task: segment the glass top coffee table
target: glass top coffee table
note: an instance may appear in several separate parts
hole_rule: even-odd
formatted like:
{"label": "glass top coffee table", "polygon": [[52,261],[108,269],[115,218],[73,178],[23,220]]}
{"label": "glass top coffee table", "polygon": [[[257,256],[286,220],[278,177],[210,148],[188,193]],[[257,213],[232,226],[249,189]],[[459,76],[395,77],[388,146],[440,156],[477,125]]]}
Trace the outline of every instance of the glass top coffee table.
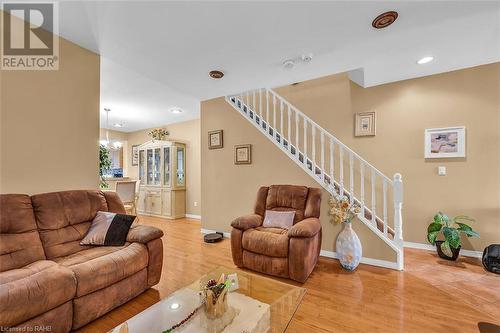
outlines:
{"label": "glass top coffee table", "polygon": [[201,304],[200,287],[212,278],[216,280],[223,274],[237,274],[238,288],[228,293],[227,297],[228,307],[231,311],[231,318],[222,323],[217,319],[213,320],[206,317],[203,306],[185,323],[171,332],[174,333],[220,333],[283,333],[287,328],[305,293],[305,289],[247,272],[236,268],[218,267],[198,279],[188,286],[179,290],[113,329],[112,333],[161,333],[182,321]]}

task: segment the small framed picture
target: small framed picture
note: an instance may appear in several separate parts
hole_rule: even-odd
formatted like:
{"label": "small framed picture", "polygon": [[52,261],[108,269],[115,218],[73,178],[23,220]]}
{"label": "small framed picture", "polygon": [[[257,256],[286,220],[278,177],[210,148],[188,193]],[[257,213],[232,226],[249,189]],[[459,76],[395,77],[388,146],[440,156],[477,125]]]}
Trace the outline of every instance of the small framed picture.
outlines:
{"label": "small framed picture", "polygon": [[212,131],[209,131],[208,136],[208,148],[211,149],[218,149],[223,148],[223,130],[216,130]]}
{"label": "small framed picture", "polygon": [[462,127],[434,128],[425,130],[425,149],[424,154],[425,158],[458,158],[466,156],[465,149],[465,127],[461,126]]}
{"label": "small framed picture", "polygon": [[376,136],[376,115],[374,111],[369,112],[361,112],[355,114],[355,137],[364,136]]}
{"label": "small framed picture", "polygon": [[136,166],[138,165],[139,153],[139,145],[132,145],[132,166]]}
{"label": "small framed picture", "polygon": [[239,164],[251,164],[251,144],[246,144],[242,145],[235,145],[234,148],[234,163],[238,165]]}

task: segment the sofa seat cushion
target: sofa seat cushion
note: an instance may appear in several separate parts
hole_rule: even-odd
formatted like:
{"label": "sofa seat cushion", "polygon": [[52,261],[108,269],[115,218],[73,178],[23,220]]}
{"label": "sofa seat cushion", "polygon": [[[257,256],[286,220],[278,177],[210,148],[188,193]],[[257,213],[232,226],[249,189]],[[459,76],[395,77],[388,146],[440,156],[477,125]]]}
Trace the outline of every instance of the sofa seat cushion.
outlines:
{"label": "sofa seat cushion", "polygon": [[70,300],[75,296],[76,286],[76,281],[72,271],[51,261],[41,260],[32,263],[24,267],[3,272],[0,273],[0,320],[0,327],[9,327],[23,322],[57,307]]}
{"label": "sofa seat cushion", "polygon": [[287,257],[288,255],[289,238],[288,238],[286,229],[258,227],[260,228],[246,230],[243,234],[242,241],[242,245],[243,249],[256,253],[272,257]]}
{"label": "sofa seat cushion", "polygon": [[145,245],[138,243],[131,243],[124,246],[110,247],[96,247],[81,251],[68,256],[55,259],[57,263],[70,269],[74,272],[77,280],[77,287],[76,296],[80,297],[109,286],[130,276],[148,266],[148,253]]}

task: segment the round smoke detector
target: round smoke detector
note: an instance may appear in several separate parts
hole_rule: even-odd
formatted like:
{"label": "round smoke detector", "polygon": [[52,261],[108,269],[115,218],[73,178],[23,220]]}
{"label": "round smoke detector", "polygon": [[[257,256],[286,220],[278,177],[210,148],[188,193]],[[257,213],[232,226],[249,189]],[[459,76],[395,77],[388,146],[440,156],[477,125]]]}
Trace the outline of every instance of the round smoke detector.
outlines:
{"label": "round smoke detector", "polygon": [[215,70],[213,70],[209,72],[209,76],[214,79],[221,79],[224,75],[225,74],[221,71]]}
{"label": "round smoke detector", "polygon": [[372,25],[374,28],[378,29],[382,29],[387,27],[393,23],[395,22],[398,17],[398,13],[395,11],[389,11],[379,15],[373,20]]}

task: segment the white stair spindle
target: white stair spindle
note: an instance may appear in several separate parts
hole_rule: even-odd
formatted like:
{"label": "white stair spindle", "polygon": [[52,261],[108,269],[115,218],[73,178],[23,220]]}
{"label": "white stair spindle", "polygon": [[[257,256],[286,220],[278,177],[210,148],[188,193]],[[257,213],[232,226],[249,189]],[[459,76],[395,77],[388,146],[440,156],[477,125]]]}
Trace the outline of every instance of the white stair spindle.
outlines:
{"label": "white stair spindle", "polygon": [[353,165],[353,155],[352,150],[349,155],[349,181],[350,199],[350,203],[352,204],[354,200],[354,184]]}
{"label": "white stair spindle", "polygon": [[296,110],[295,113],[295,149],[296,156],[298,159],[299,141],[299,114]]}
{"label": "white stair spindle", "polygon": [[291,109],[289,105],[287,105],[287,133],[288,149],[290,152],[291,144]]}
{"label": "white stair spindle", "polygon": [[364,162],[361,162],[360,167],[361,180],[360,187],[360,196],[361,210],[361,214],[364,218],[365,214],[365,166]]}
{"label": "white stair spindle", "polygon": [[273,137],[276,138],[276,98],[274,94],[273,95],[273,127]]}
{"label": "white stair spindle", "polygon": [[262,113],[263,115],[262,108],[262,89],[259,89],[259,113],[261,120],[262,123]]}
{"label": "white stair spindle", "polygon": [[306,166],[307,164],[307,120],[304,116],[303,121],[303,127],[304,131],[303,144],[304,145],[303,150],[303,162]]}
{"label": "white stair spindle", "polygon": [[255,114],[256,112],[255,113],[256,110],[256,99],[255,90],[253,90],[252,93],[252,109],[254,112]]}
{"label": "white stair spindle", "polygon": [[316,156],[316,140],[315,142],[316,136],[316,128],[314,124],[312,124],[312,164],[311,168],[313,172],[314,176],[315,174]]}
{"label": "white stair spindle", "polygon": [[383,232],[385,237],[389,236],[388,235],[388,227],[387,222],[388,224],[387,217],[387,181],[384,177],[383,182]]}
{"label": "white stair spindle", "polygon": [[268,128],[269,126],[269,92],[266,88],[266,121]]}
{"label": "white stair spindle", "polygon": [[321,131],[320,134],[320,139],[321,151],[320,160],[321,176],[321,180],[323,184],[325,180],[325,148],[324,135],[324,131]]}
{"label": "white stair spindle", "polygon": [[281,144],[283,145],[284,125],[284,121],[283,112],[284,114],[283,105],[283,100],[280,99],[280,130]]}
{"label": "white stair spindle", "polygon": [[330,175],[329,173],[330,179],[330,185],[334,186],[334,142],[333,138],[330,138]]}
{"label": "white stair spindle", "polygon": [[340,196],[343,196],[344,194],[344,184],[343,165],[343,154],[344,156],[343,146],[340,145],[339,147],[339,151],[340,157],[339,163],[340,181]]}
{"label": "white stair spindle", "polygon": [[376,176],[375,169],[372,168],[371,179],[371,218],[372,224],[376,227],[377,227],[376,220],[376,194],[375,190],[376,180]]}

